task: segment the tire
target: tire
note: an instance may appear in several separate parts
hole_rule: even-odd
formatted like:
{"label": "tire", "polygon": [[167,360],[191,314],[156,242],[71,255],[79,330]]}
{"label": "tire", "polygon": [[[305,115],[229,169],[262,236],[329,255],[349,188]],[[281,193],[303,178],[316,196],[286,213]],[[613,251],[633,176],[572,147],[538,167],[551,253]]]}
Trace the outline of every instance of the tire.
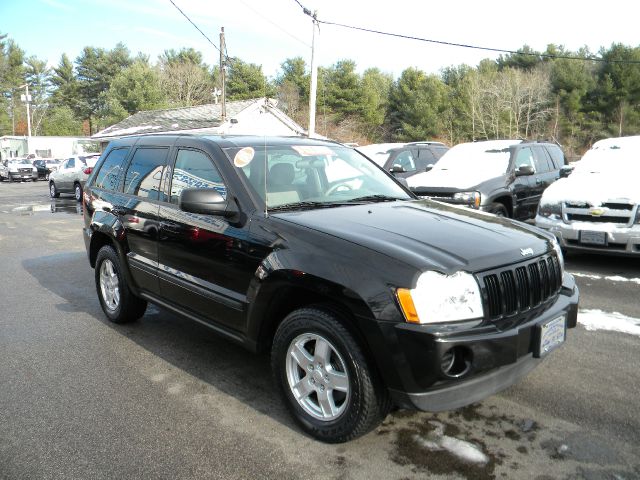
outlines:
{"label": "tire", "polygon": [[79,202],[82,200],[82,188],[79,183],[75,183],[74,186],[74,196],[76,201]]}
{"label": "tire", "polygon": [[60,193],[55,185],[55,184],[52,180],[49,184],[49,189],[50,197],[53,198],[58,198],[60,195]]}
{"label": "tire", "polygon": [[132,322],[143,316],[147,306],[147,302],[137,297],[132,293],[122,272],[119,258],[113,247],[105,244],[99,251],[96,259],[95,278],[97,293],[102,309],[109,320],[117,324]]}
{"label": "tire", "polygon": [[339,443],[348,441],[365,434],[377,426],[386,416],[390,409],[390,396],[368,364],[358,342],[345,327],[336,314],[321,308],[311,307],[297,310],[288,315],[279,326],[274,337],[271,355],[271,363],[273,375],[288,408],[300,426],[313,437],[326,443]]}
{"label": "tire", "polygon": [[488,211],[493,214],[500,217],[509,217],[507,210],[503,204],[499,203],[492,203]]}

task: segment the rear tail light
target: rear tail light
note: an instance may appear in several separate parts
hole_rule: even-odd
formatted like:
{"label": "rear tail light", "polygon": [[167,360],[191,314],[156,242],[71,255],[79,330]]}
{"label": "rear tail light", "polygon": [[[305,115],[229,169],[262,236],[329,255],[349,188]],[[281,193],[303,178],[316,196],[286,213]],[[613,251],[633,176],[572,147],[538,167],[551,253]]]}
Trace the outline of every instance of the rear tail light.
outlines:
{"label": "rear tail light", "polygon": [[92,173],[93,167],[88,167],[83,170],[83,173],[88,174]]}

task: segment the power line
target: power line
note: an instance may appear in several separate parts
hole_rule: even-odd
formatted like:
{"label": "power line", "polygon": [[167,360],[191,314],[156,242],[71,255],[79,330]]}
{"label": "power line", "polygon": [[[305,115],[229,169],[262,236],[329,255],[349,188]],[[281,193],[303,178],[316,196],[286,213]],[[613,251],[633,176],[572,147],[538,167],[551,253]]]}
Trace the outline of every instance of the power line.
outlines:
{"label": "power line", "polygon": [[317,19],[319,23],[376,34],[419,41],[436,44],[450,46],[487,51],[517,55],[524,55],[544,58],[589,61],[608,63],[633,64],[640,64],[640,61],[630,60],[612,60],[596,57],[583,57],[530,52],[517,51],[466,44],[430,39],[382,31],[349,25]]}
{"label": "power line", "polygon": [[307,47],[311,49],[311,46],[301,39],[296,36],[292,34],[283,27],[276,23],[259,11],[255,9],[251,6],[242,0],[239,0],[245,7],[253,11],[257,15],[261,17],[286,34],[295,40]]}
{"label": "power line", "polygon": [[175,4],[173,0],[169,0],[172,5],[194,26],[202,35],[214,48],[220,52],[220,48],[198,27],[179,7]]}
{"label": "power line", "polygon": [[516,55],[523,55],[536,57],[540,58],[591,61],[605,63],[630,64],[640,64],[640,61],[632,60],[624,60],[606,59],[598,57],[582,57],[566,55],[558,55],[543,53],[527,52],[496,48],[438,40],[431,39],[382,31],[318,19],[313,13],[298,0],[294,0],[302,9],[305,14],[312,17],[316,21],[321,24],[329,25],[381,35],[436,44],[441,45],[495,52]]}

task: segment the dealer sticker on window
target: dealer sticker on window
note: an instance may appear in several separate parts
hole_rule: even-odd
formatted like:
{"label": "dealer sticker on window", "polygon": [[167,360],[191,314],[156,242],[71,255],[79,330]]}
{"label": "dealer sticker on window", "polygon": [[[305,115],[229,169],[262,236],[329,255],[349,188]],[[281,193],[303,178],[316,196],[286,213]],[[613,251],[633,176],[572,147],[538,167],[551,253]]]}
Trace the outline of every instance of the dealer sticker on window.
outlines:
{"label": "dealer sticker on window", "polygon": [[540,340],[538,354],[537,356],[542,357],[544,356],[560,345],[565,341],[566,329],[566,317],[563,315],[540,325]]}

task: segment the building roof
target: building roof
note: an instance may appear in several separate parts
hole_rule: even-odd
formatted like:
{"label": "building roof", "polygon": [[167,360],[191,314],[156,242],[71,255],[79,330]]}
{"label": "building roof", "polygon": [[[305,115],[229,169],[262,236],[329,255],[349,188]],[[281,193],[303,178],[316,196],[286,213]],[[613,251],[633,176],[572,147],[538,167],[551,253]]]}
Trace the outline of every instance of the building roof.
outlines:
{"label": "building roof", "polygon": [[[93,135],[94,139],[110,138],[136,134],[145,134],[193,131],[220,128],[223,124],[221,117],[221,104],[208,104],[198,106],[159,110],[141,111]],[[295,132],[301,133],[305,131],[285,114],[277,108],[274,102],[265,98],[260,98],[249,100],[226,102],[227,121],[234,118],[243,111],[256,104],[262,105]]]}

